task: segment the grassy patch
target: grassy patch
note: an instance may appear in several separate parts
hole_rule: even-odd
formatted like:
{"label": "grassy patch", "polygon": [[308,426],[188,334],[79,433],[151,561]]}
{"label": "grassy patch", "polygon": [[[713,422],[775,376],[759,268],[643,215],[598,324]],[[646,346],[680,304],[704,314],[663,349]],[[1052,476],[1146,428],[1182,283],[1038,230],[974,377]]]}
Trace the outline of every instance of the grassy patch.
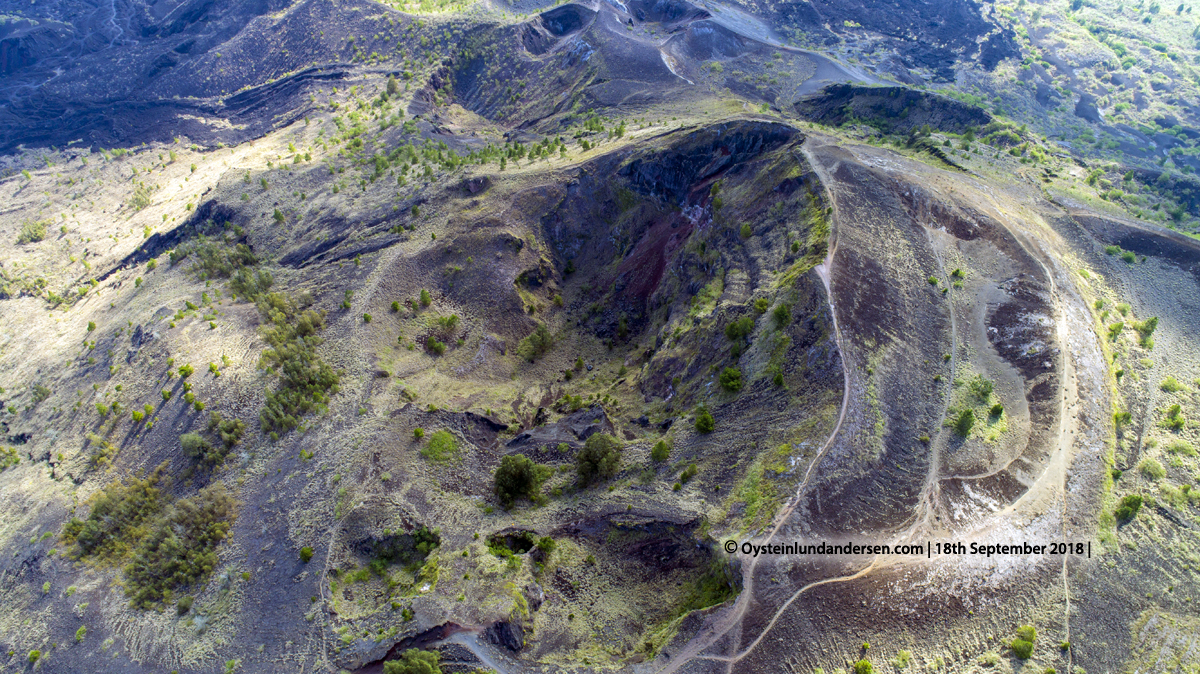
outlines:
{"label": "grassy patch", "polygon": [[713,277],[711,281],[702,288],[692,299],[688,314],[690,318],[704,317],[711,314],[724,290],[724,270],[719,270]]}
{"label": "grassy patch", "polygon": [[460,450],[458,442],[454,435],[446,430],[440,430],[431,434],[427,443],[420,453],[426,458],[437,463],[447,462],[458,457]]}

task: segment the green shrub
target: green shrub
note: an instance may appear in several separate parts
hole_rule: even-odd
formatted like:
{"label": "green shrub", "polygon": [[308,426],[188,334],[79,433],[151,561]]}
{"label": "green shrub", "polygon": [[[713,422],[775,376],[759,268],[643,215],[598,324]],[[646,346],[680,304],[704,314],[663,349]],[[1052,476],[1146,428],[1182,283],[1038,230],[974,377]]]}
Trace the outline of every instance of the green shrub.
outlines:
{"label": "green shrub", "polygon": [[215,447],[205,438],[197,433],[187,433],[180,436],[180,441],[184,454],[207,468],[212,468],[222,463],[228,451],[228,446]]}
{"label": "green shrub", "polygon": [[219,412],[214,411],[210,413],[210,417],[208,427],[209,432],[216,432],[226,448],[230,448],[238,444],[244,433],[246,426],[244,422],[239,419],[223,419]]}
{"label": "green shrub", "polygon": [[452,314],[445,316],[440,316],[436,319],[436,323],[444,334],[449,334],[456,328],[460,320],[458,316],[454,314]]}
{"label": "green shrub", "polygon": [[968,408],[958,413],[958,415],[953,423],[953,427],[957,434],[965,438],[970,434],[976,419],[972,409]]}
{"label": "green shrub", "polygon": [[517,498],[524,497],[532,501],[539,500],[542,483],[550,476],[552,469],[546,466],[540,466],[524,455],[515,454],[502,457],[501,462],[494,475],[494,493],[506,508],[510,508]]}
{"label": "green shrub", "polygon": [[1131,322],[1131,326],[1139,335],[1139,343],[1143,348],[1152,349],[1154,344],[1152,335],[1156,329],[1158,322],[1158,317],[1152,317],[1144,321],[1135,321]]}
{"label": "green shrub", "polygon": [[754,301],[753,306],[756,313],[760,314],[764,314],[769,307],[770,303],[768,299],[764,298],[759,298]]}
{"label": "green shrub", "polygon": [[21,245],[43,241],[47,232],[47,221],[26,221],[22,226],[17,239],[17,244]]}
{"label": "green shrub", "polygon": [[82,642],[86,637],[87,631],[87,626],[80,626],[80,628],[76,631],[75,636],[75,642]]}
{"label": "green shrub", "polygon": [[722,372],[719,378],[719,382],[722,388],[730,392],[736,392],[740,391],[743,385],[742,374],[737,368],[731,367],[726,367]]}
{"label": "green shrub", "polygon": [[185,615],[190,611],[194,603],[193,597],[189,596],[183,596],[178,600],[176,608],[178,615]]}
{"label": "green shrub", "polygon": [[608,479],[616,475],[620,468],[622,447],[620,442],[611,435],[600,433],[595,433],[588,438],[576,458],[577,477],[580,485],[586,487],[594,482]]}
{"label": "green shrub", "polygon": [[421,454],[427,458],[436,462],[444,462],[449,460],[457,455],[459,451],[458,443],[454,435],[446,430],[439,430],[430,435],[427,445],[421,450]]}
{"label": "green shrub", "polygon": [[28,655],[28,662],[32,664],[36,663],[40,659],[42,654],[39,650],[31,650]]}
{"label": "green shrub", "polygon": [[740,230],[740,234],[741,238],[746,239],[750,238],[753,234],[752,229],[749,223],[742,223]]}
{"label": "green shrub", "polygon": [[1165,419],[1159,424],[1165,428],[1174,431],[1179,431],[1183,429],[1186,424],[1186,420],[1182,414],[1182,407],[1178,404],[1174,404],[1167,408]]}
{"label": "green shrub", "polygon": [[1014,655],[1020,659],[1025,660],[1029,659],[1032,655],[1034,643],[1018,638],[1011,641],[1011,647]]}
{"label": "green shrub", "polygon": [[160,603],[174,590],[191,585],[205,578],[217,565],[216,548],[227,535],[235,515],[236,502],[221,483],[214,483],[200,491],[196,496],[176,502],[165,516],[157,520],[147,536],[142,538],[130,562],[125,568],[126,592],[135,607],[148,608]]}
{"label": "green shrub", "polygon": [[1037,637],[1036,629],[1031,625],[1024,625],[1020,627],[1016,631],[1017,638],[1030,642],[1035,642]]}
{"label": "green shrub", "polygon": [[430,293],[425,289],[421,289],[419,296],[419,302],[422,307],[426,307],[430,306],[432,300]]}
{"label": "green shrub", "polygon": [[748,336],[753,332],[754,326],[754,318],[747,316],[739,319],[728,324],[725,329],[725,333],[728,339],[735,341]]}
{"label": "green shrub", "polygon": [[300,553],[300,558],[302,562],[307,563],[312,559],[314,552],[311,547],[306,546],[301,548]]}
{"label": "green shrub", "polygon": [[190,376],[194,373],[194,368],[189,364],[185,364],[178,369],[178,373],[181,378],[185,379]]}
{"label": "green shrub", "polygon": [[970,391],[979,399],[983,401],[987,401],[991,395],[994,389],[993,382],[985,378],[981,375],[976,375],[968,384]]}
{"label": "green shrub", "polygon": [[384,674],[441,674],[439,653],[435,651],[427,651],[415,649],[408,649],[401,654],[399,659],[386,661],[383,668]]}
{"label": "green shrub", "polygon": [[687,484],[698,472],[698,468],[696,464],[692,463],[682,472],[679,481],[682,484]]}
{"label": "green shrub", "polygon": [[1003,404],[999,403],[995,403],[989,410],[990,416],[997,417],[1001,416],[1003,414],[1004,410]]}
{"label": "green shrub", "polygon": [[100,436],[92,433],[88,433],[87,438],[92,449],[92,453],[89,460],[90,466],[94,468],[110,466],[120,449]]}
{"label": "green shrub", "polygon": [[695,427],[697,431],[704,434],[711,433],[715,428],[715,420],[709,411],[702,406],[697,408],[695,419]]}
{"label": "green shrub", "polygon": [[1122,498],[1114,514],[1119,521],[1126,522],[1132,520],[1137,514],[1143,503],[1142,495],[1132,494]]}
{"label": "green shrub", "polygon": [[0,472],[19,464],[20,460],[19,456],[15,448],[7,446],[0,446]]}
{"label": "green shrub", "polygon": [[310,412],[323,410],[330,397],[339,390],[340,376],[318,356],[315,350],[321,341],[317,333],[324,328],[324,314],[309,310],[302,310],[292,299],[278,293],[267,293],[256,298],[256,306],[260,314],[270,322],[259,329],[270,347],[260,356],[259,367],[279,374],[280,380],[277,390],[267,393],[266,405],[260,413],[260,420],[263,432],[283,433],[299,425],[299,417]]}
{"label": "green shrub", "polygon": [[446,350],[446,345],[431,335],[427,340],[426,349],[431,353],[439,356],[444,354]]}
{"label": "green shrub", "polygon": [[74,546],[73,556],[82,559],[92,558],[106,560],[122,557],[146,534],[149,524],[164,509],[164,500],[160,492],[166,468],[165,462],[144,478],[135,475],[124,481],[117,481],[100,492],[93,498],[91,510],[85,521],[74,517],[64,526],[62,540],[66,544]]}
{"label": "green shrub", "polygon": [[414,439],[419,441],[423,438],[425,433],[423,428],[418,427],[413,430],[413,435]]}
{"label": "green shrub", "polygon": [[854,674],[873,674],[873,666],[867,659],[861,659],[854,664]]}
{"label": "green shrub", "polygon": [[553,345],[553,339],[547,327],[542,324],[538,324],[532,333],[518,342],[517,351],[518,355],[530,362],[534,362],[539,357],[548,351]]}
{"label": "green shrub", "polygon": [[777,327],[781,328],[787,325],[791,322],[791,315],[790,306],[786,304],[780,304],[773,310],[772,315]]}
{"label": "green shrub", "polygon": [[656,462],[660,463],[666,461],[669,456],[670,449],[668,444],[665,439],[661,439],[653,446],[651,453],[651,459]]}

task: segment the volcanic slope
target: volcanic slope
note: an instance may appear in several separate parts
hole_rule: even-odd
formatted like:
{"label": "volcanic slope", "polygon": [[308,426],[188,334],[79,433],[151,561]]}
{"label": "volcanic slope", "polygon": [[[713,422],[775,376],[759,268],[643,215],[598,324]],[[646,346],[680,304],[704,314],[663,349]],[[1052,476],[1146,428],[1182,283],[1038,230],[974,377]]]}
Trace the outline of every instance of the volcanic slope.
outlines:
{"label": "volcanic slope", "polygon": [[[1196,286],[1200,249],[1192,237],[1126,218],[1110,187],[1126,172],[1055,155],[1054,144],[975,105],[900,86],[871,87],[865,70],[781,42],[764,20],[729,7],[676,3],[567,3],[527,18],[490,10],[416,18],[376,4],[211,7],[214,19],[73,55],[81,63],[113,62],[110,99],[92,90],[106,83],[72,68],[31,99],[17,81],[40,66],[19,63],[5,119],[0,240],[0,432],[0,641],[8,669],[131,671],[376,671],[411,647],[438,651],[447,670],[838,671],[866,658],[878,668],[1147,670],[1166,660],[1193,667],[1196,578]],[[724,546],[798,541],[903,545],[1077,542],[1072,555],[753,556]],[[141,86],[151,50],[194,38],[210,40]],[[536,486],[496,491],[496,472],[524,465]],[[1004,43],[999,32],[988,43],[948,41],[936,63]],[[1030,663],[1011,646],[1018,626],[1037,627]],[[983,37],[990,28],[965,7],[968,30]]]}

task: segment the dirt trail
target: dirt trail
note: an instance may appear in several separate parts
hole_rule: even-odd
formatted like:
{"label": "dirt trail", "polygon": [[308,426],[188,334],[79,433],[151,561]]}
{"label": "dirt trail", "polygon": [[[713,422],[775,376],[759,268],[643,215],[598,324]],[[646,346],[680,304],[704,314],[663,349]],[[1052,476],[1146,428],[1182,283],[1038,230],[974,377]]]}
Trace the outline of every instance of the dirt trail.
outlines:
{"label": "dirt trail", "polygon": [[[693,659],[717,659],[729,662],[729,668],[752,651],[796,599],[810,588],[824,584],[857,578],[874,568],[875,561],[854,575],[824,579],[810,583],[797,591],[775,614],[756,640],[743,651],[731,657],[719,658],[699,655],[736,627],[740,627],[754,593],[754,576],[760,557],[755,556],[743,569],[743,590],[729,609],[717,615],[714,622],[705,625],[701,630],[658,674],[672,674]],[[773,527],[763,540],[764,544],[770,542],[791,516],[811,478],[814,469],[820,462],[839,434],[847,413],[850,391],[849,372],[844,357],[840,358],[843,375],[843,396],[837,422],[829,437],[811,462],[790,503],[777,516]],[[835,342],[841,355],[843,342],[837,320],[837,314],[831,289],[832,267],[837,245],[837,204],[827,192],[827,199],[833,209],[829,250],[824,261],[814,268],[825,286],[833,325]],[[824,186],[830,185],[826,169],[816,162],[806,144],[799,149]]]}

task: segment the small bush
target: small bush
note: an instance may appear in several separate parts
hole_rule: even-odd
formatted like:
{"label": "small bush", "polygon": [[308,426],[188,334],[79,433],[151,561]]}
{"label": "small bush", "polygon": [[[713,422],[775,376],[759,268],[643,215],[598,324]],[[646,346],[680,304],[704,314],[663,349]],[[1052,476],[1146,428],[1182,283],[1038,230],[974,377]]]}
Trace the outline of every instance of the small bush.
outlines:
{"label": "small bush", "polygon": [[444,462],[449,460],[457,455],[459,451],[458,443],[454,435],[446,430],[440,430],[431,434],[427,445],[421,450],[421,454],[427,458],[436,462]]}
{"label": "small bush", "polygon": [[742,374],[737,368],[731,367],[726,367],[722,372],[719,378],[719,382],[722,388],[730,392],[737,392],[741,390],[743,385]]}
{"label": "small bush", "polygon": [[222,463],[227,453],[227,447],[216,448],[206,439],[197,433],[187,433],[180,436],[180,441],[184,454],[207,468],[212,468]]}
{"label": "small bush", "polygon": [[1037,637],[1036,629],[1031,625],[1024,625],[1020,627],[1016,631],[1017,638],[1030,642],[1035,642]]}
{"label": "small bush", "polygon": [[759,298],[754,301],[753,305],[755,312],[759,314],[764,314],[769,307],[770,303],[768,299],[764,298]]}
{"label": "small bush", "polygon": [[753,332],[754,326],[754,318],[747,316],[739,319],[728,324],[725,329],[725,333],[728,339],[735,341],[748,336]]}
{"label": "small bush", "polygon": [[970,434],[976,419],[973,410],[968,408],[961,411],[958,415],[953,423],[953,427],[958,435],[965,438]]}
{"label": "small bush", "polygon": [[1020,659],[1025,660],[1029,659],[1032,655],[1033,647],[1033,643],[1022,639],[1018,638],[1011,641],[1011,647],[1014,655]]}
{"label": "small bush", "polygon": [[2,472],[8,468],[19,464],[20,460],[19,456],[15,448],[6,446],[0,446],[0,472]]}
{"label": "small bush", "polygon": [[213,411],[210,415],[210,419],[208,425],[208,431],[217,433],[226,448],[231,448],[239,442],[245,431],[246,426],[244,422],[239,419],[223,419],[219,412]]}
{"label": "small bush", "polygon": [[660,463],[665,461],[668,459],[670,450],[669,446],[665,439],[660,439],[654,446],[651,452],[651,459],[656,462]]}
{"label": "small bush", "polygon": [[1132,494],[1122,498],[1114,514],[1119,521],[1127,522],[1133,519],[1137,514],[1143,503],[1142,495]]}
{"label": "small bush", "polygon": [[692,463],[682,472],[679,481],[682,484],[687,484],[698,472],[698,468],[696,464]]}
{"label": "small bush", "polygon": [[596,433],[588,438],[582,450],[577,454],[576,461],[577,474],[580,485],[585,487],[594,482],[611,478],[616,475],[620,467],[622,447],[620,442],[610,434]]}
{"label": "small bush", "polygon": [[301,548],[300,553],[300,558],[302,562],[307,563],[312,559],[314,552],[311,547],[306,546]]}
{"label": "small bush", "polygon": [[427,651],[415,649],[409,649],[400,654],[400,659],[385,661],[383,669],[384,674],[441,674],[439,653],[435,651]]}
{"label": "small bush", "polygon": [[867,659],[861,659],[854,664],[854,674],[873,674],[873,666]]}
{"label": "small bush", "polygon": [[419,295],[419,301],[421,306],[426,307],[430,306],[432,299],[430,294],[428,290],[422,289]]}
{"label": "small bush", "polygon": [[967,384],[970,390],[976,397],[982,401],[987,401],[991,395],[994,389],[994,385],[992,381],[983,377],[982,375],[977,375]]}
{"label": "small bush", "polygon": [[695,427],[697,431],[704,434],[711,433],[715,428],[715,420],[709,411],[704,406],[697,408],[695,419]]}
{"label": "small bush", "polygon": [[181,378],[185,379],[190,376],[194,373],[194,368],[189,364],[185,364],[178,369],[178,373]]}
{"label": "small bush", "polygon": [[539,357],[548,351],[553,345],[553,339],[547,327],[542,324],[538,324],[532,333],[518,342],[517,351],[518,355],[530,362],[534,362]]}
{"label": "small bush", "polygon": [[1186,424],[1186,420],[1182,414],[1182,407],[1178,404],[1173,404],[1167,409],[1165,419],[1159,424],[1165,428],[1174,431],[1179,431],[1183,429]]}
{"label": "small bush", "polygon": [[421,440],[424,436],[425,432],[423,428],[418,427],[413,430],[413,436],[415,440]]}
{"label": "small bush", "polygon": [[990,415],[994,417],[998,417],[1002,415],[1004,411],[1003,404],[997,403],[991,406],[989,411]]}
{"label": "small bush", "polygon": [[17,239],[17,244],[22,245],[30,243],[35,243],[44,240],[47,232],[47,221],[27,221],[22,226]]}
{"label": "small bush", "polygon": [[185,615],[190,611],[194,603],[193,597],[189,596],[183,596],[178,600],[176,608],[178,615]]}
{"label": "small bush", "polygon": [[32,664],[36,663],[40,659],[42,654],[39,650],[31,650],[28,655],[28,662]]}
{"label": "small bush", "polygon": [[501,462],[494,475],[494,493],[506,508],[510,507],[517,498],[524,497],[536,502],[540,496],[540,490],[543,483],[550,475],[552,469],[537,464],[524,455],[515,454],[502,457]]}
{"label": "small bush", "polygon": [[1164,379],[1160,384],[1160,388],[1163,392],[1172,393],[1180,392],[1184,388],[1175,377],[1171,376]]}
{"label": "small bush", "polygon": [[427,338],[426,348],[428,352],[439,356],[444,354],[446,350],[446,345],[431,335]]}
{"label": "small bush", "polygon": [[780,304],[773,310],[772,315],[777,327],[781,328],[787,325],[791,322],[791,315],[790,306],[786,304]]}

